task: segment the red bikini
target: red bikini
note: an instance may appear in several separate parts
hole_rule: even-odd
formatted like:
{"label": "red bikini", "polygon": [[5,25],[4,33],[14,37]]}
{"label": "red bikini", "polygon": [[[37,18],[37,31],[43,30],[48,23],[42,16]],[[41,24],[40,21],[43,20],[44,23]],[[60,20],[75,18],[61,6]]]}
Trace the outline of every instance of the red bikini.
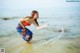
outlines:
{"label": "red bikini", "polygon": [[26,26],[30,26],[30,25],[27,21],[23,21],[23,25]]}

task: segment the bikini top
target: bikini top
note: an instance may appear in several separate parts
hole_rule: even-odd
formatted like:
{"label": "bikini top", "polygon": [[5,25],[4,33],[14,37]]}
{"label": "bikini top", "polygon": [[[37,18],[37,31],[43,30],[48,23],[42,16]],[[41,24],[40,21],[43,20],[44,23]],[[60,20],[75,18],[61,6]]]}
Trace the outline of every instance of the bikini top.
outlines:
{"label": "bikini top", "polygon": [[23,25],[26,26],[30,26],[30,25],[27,21],[23,21]]}
{"label": "bikini top", "polygon": [[30,26],[30,25],[27,21],[23,21],[23,25],[26,26]]}

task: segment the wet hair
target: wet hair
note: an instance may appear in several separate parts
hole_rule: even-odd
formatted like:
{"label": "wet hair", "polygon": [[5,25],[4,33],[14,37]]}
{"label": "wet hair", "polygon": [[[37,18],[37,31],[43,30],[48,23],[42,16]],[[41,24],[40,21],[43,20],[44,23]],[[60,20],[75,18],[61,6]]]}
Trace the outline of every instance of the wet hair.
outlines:
{"label": "wet hair", "polygon": [[39,14],[38,11],[34,10],[32,12],[31,18],[32,16],[32,19],[37,12],[37,16],[38,16],[35,20],[35,21],[38,27],[39,25],[37,21],[37,18],[39,18]]}

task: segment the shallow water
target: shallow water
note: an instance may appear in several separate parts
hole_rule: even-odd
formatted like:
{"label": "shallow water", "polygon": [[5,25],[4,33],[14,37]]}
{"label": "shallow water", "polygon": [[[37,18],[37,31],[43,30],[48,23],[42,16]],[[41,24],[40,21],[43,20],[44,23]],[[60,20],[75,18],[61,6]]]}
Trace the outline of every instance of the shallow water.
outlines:
{"label": "shallow water", "polygon": [[[16,28],[18,22],[17,20],[19,19],[5,20],[0,19],[0,25],[1,23],[0,29],[1,27],[0,32],[1,32],[0,35],[0,48],[4,48],[6,49],[6,53],[80,53],[80,36],[79,29],[80,29],[78,24],[75,23],[79,22],[78,20],[77,22],[78,18],[74,19],[73,17],[72,20],[67,19],[63,19],[64,20],[63,22],[62,20],[61,18],[61,20],[59,19],[58,21],[57,17],[54,21],[49,22],[48,19],[49,21],[48,17],[44,22],[41,22],[45,19],[43,18],[44,19],[38,22],[41,24],[41,25],[45,23],[46,22],[50,23],[49,24],[49,26],[41,30],[38,30],[33,27],[33,24],[31,27],[27,27],[32,30],[30,31],[33,31],[34,35],[33,36],[32,43],[31,45],[27,45],[25,41],[21,38],[19,34],[17,33]],[[60,35],[62,31],[61,32],[62,28],[61,30],[62,26],[64,28],[64,32],[60,37],[59,39],[59,35]],[[71,22],[70,23],[64,22],[65,21]],[[57,41],[55,40],[58,39]],[[75,20],[77,21],[74,21]],[[59,23],[60,22],[62,23]]]}
{"label": "shallow water", "polygon": [[[25,41],[21,38],[20,34],[17,33],[16,28],[18,23],[18,19],[21,19],[19,18],[12,19],[6,20],[0,19],[0,48],[4,48],[6,49],[6,53],[80,53],[80,25],[78,24],[80,21],[80,20],[79,16],[74,16],[70,17],[70,15],[68,18],[68,16],[64,18],[63,16],[59,17],[57,16],[53,16],[55,17],[46,17],[48,18],[44,17],[46,18],[41,17],[39,20],[40,25],[42,25],[46,23],[49,23],[49,26],[43,29],[39,30],[37,30],[32,24],[30,27],[26,27],[28,28],[33,32],[33,36],[32,43],[29,45],[27,45]],[[62,34],[62,27],[63,29],[64,32]]]}
{"label": "shallow water", "polygon": [[[55,42],[52,41],[53,42],[47,43],[47,44],[40,45],[41,43],[44,43],[44,42],[39,43],[38,41],[33,40],[31,45],[27,45],[26,42],[23,41],[20,37],[4,37],[0,39],[0,48],[5,48],[6,49],[6,53],[49,53],[50,52],[50,53],[79,53],[80,52],[80,37],[74,39],[68,40],[65,39],[63,40],[63,39],[59,39],[58,41]],[[3,39],[3,40],[2,39]],[[2,41],[1,40],[2,40]],[[35,42],[34,42],[35,41]]]}

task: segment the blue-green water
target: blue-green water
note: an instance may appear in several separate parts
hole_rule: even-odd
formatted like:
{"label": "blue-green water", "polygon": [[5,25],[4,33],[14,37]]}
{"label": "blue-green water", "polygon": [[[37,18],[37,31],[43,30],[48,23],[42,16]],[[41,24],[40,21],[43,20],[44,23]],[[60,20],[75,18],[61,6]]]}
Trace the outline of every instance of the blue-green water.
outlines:
{"label": "blue-green water", "polygon": [[[34,25],[29,26],[31,27],[26,27],[28,28],[32,31],[34,35],[33,34],[32,44],[29,48],[25,46],[27,45],[24,42],[24,41],[17,32],[16,29],[18,22],[19,19],[25,17],[25,16],[30,14],[28,13],[32,10],[30,9],[31,10],[24,12],[26,11],[13,10],[15,11],[9,10],[11,11],[7,10],[2,10],[0,14],[0,48],[6,48],[6,52],[9,53],[33,53],[31,52],[36,53],[80,53],[80,12],[79,8],[80,10],[79,6],[78,8],[76,8],[72,7],[74,8],[70,8],[54,9],[45,9],[47,10],[43,9],[38,9],[40,16],[40,18],[38,20],[39,24],[42,25],[46,23],[50,24],[49,25],[49,26],[43,29],[39,30],[37,30],[34,26]],[[64,32],[61,36],[61,37],[56,41],[53,40],[59,36],[61,32],[60,33],[59,29],[60,31],[63,26]],[[4,20],[3,18],[9,18],[8,20]],[[52,41],[48,42],[48,41],[52,39]],[[49,43],[44,43],[47,42]],[[15,45],[12,45],[13,44]]]}
{"label": "blue-green water", "polygon": [[[69,32],[73,32],[68,34],[72,35],[70,34],[74,35],[79,34],[80,24],[79,26],[80,18],[80,9],[79,11],[80,7],[67,7],[69,8],[65,7],[67,8],[63,8],[55,9],[57,8],[49,9],[51,8],[47,9],[36,9],[39,11],[40,17],[38,21],[41,23],[39,24],[49,23],[49,27],[54,28],[59,27],[63,27],[69,31]],[[1,30],[0,31],[1,33],[0,34],[4,34],[6,32],[3,32],[4,30],[9,33],[12,31],[10,30],[15,31],[16,31],[16,27],[18,23],[18,21],[19,19],[24,17],[28,15],[30,15],[31,11],[31,9],[26,10],[28,9],[22,10],[15,10],[4,9],[0,10],[1,11],[0,16],[0,23],[1,25],[0,26]],[[9,18],[9,20],[3,20],[3,18]]]}

